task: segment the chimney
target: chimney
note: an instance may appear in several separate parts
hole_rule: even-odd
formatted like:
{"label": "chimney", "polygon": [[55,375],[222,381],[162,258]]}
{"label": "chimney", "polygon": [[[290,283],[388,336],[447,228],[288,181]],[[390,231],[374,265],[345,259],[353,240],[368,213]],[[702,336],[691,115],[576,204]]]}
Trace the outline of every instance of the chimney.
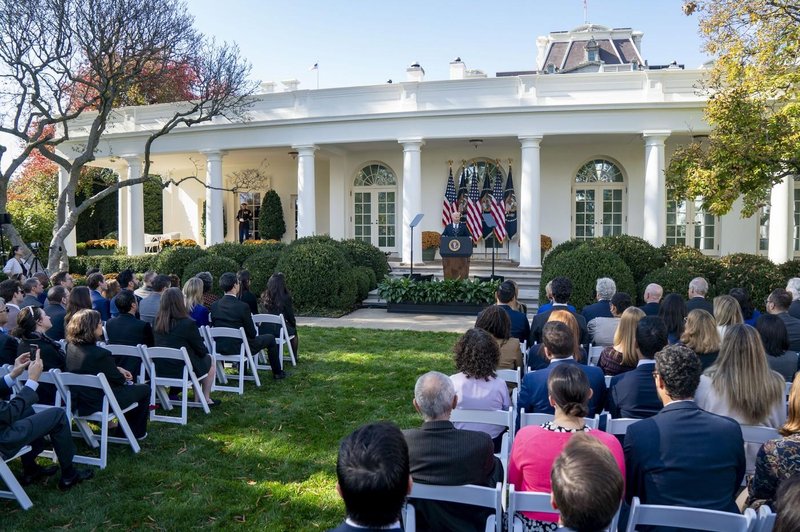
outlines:
{"label": "chimney", "polygon": [[456,80],[465,78],[466,66],[459,56],[450,63],[450,80]]}
{"label": "chimney", "polygon": [[285,89],[285,91],[289,92],[290,91],[294,91],[298,90],[299,85],[300,81],[296,79],[292,79],[288,80],[284,80],[280,82],[284,85]]}
{"label": "chimney", "polygon": [[277,85],[273,82],[262,82],[260,85],[262,95],[263,94],[270,94],[275,92],[275,85]]}
{"label": "chimney", "polygon": [[424,80],[425,70],[418,64],[420,63],[416,62],[407,68],[407,81],[412,82],[420,82]]}

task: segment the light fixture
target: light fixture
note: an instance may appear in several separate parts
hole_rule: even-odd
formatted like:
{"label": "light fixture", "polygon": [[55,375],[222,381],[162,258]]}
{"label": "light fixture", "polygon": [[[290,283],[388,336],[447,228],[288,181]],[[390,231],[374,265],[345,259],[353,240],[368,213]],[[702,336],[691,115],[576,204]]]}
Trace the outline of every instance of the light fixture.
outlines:
{"label": "light fixture", "polygon": [[296,159],[298,155],[298,151],[293,150],[288,152],[288,154],[291,156],[292,160],[296,160]]}
{"label": "light fixture", "polygon": [[469,139],[469,141],[467,141],[475,147],[476,150],[483,142],[483,139]]}

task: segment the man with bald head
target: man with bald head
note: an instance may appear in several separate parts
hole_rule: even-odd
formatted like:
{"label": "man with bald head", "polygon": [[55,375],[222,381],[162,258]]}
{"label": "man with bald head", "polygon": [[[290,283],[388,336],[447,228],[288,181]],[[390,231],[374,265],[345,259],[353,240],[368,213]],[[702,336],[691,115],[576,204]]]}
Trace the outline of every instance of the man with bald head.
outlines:
{"label": "man with bald head", "polygon": [[[456,429],[449,419],[451,411],[457,405],[457,398],[453,384],[449,377],[439,372],[432,371],[421,376],[416,382],[413,405],[423,418],[422,428],[404,431],[409,450],[410,469],[413,480],[423,484],[456,485],[472,484],[493,487],[498,482],[502,482],[503,470],[501,463],[494,456],[494,447],[490,436],[482,432]],[[445,503],[411,499],[416,511],[418,529],[424,530],[483,530],[487,514],[486,510],[458,503]]]}
{"label": "man with bald head", "polygon": [[651,283],[647,285],[643,297],[646,304],[639,308],[648,316],[658,316],[660,307],[660,302],[663,296],[663,288],[659,285],[655,283]]}

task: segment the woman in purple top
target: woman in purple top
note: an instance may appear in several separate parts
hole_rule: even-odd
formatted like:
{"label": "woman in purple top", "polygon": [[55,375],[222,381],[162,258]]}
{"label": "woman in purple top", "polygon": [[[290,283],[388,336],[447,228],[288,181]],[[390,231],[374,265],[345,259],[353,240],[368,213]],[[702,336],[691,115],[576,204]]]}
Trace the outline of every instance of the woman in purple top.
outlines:
{"label": "woman in purple top", "polygon": [[203,304],[203,281],[195,277],[190,279],[184,284],[183,291],[185,299],[186,307],[189,312],[189,317],[195,321],[199,327],[209,325],[209,310]]}

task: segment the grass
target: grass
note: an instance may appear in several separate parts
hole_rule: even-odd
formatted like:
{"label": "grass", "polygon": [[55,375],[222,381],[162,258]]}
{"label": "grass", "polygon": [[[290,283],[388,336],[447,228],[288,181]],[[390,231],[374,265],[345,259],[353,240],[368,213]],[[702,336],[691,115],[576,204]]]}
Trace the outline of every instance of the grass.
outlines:
{"label": "grass", "polygon": [[[136,529],[179,530],[201,527],[228,529],[293,530],[326,530],[337,525],[344,516],[344,507],[335,490],[335,464],[339,440],[361,424],[379,420],[392,420],[404,429],[421,423],[411,404],[415,379],[428,369],[453,373],[452,350],[457,334],[301,327],[300,363],[288,380],[277,383],[263,373],[261,389],[247,382],[245,395],[217,392],[225,402],[208,416],[191,408],[188,426],[151,423],[140,454],[134,456],[127,447],[111,444],[108,468],[96,471],[96,478],[64,494],[56,488],[57,475],[44,484],[26,488],[35,506],[23,512],[15,501],[1,500],[4,529],[22,530],[63,529],[90,530]],[[10,466],[17,472],[21,466],[17,459]],[[79,454],[86,450],[77,439]]]}

